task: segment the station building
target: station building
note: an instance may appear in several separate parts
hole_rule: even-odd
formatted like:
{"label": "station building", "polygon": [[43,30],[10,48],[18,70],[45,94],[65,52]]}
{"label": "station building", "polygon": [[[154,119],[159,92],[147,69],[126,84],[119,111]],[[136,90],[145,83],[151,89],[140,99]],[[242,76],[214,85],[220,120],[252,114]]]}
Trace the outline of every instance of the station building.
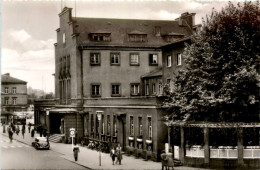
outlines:
{"label": "station building", "polygon": [[[162,106],[164,100],[163,95],[163,85],[171,82],[170,78],[174,71],[183,67],[183,63],[181,53],[184,48],[184,42],[189,41],[191,34],[196,28],[194,19],[195,13],[183,13],[180,17],[175,20],[147,20],[125,19],[89,18],[72,17],[72,9],[65,7],[59,15],[60,21],[60,27],[56,30],[57,34],[57,43],[54,44],[55,48],[55,100],[43,100],[35,101],[35,124],[46,125],[49,134],[63,134],[65,137],[65,141],[70,141],[69,132],[69,128],[75,128],[77,132],[77,139],[87,141],[99,141],[110,144],[120,143],[124,151],[135,156],[157,160],[167,141],[168,135],[167,127],[164,123],[164,117],[168,112]],[[98,120],[97,114],[101,114],[101,120]],[[174,52],[168,49],[175,48]]]}

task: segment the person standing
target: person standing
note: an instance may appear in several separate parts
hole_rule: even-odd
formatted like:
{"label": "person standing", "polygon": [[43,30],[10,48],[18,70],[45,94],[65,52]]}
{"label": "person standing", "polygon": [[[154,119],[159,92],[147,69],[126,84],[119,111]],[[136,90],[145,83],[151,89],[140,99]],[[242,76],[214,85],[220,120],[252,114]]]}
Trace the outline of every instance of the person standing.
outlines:
{"label": "person standing", "polygon": [[112,159],[112,165],[114,165],[115,158],[116,156],[116,152],[114,147],[113,146],[110,152],[110,155]]}
{"label": "person standing", "polygon": [[121,165],[122,155],[122,149],[120,145],[119,143],[116,149],[116,158],[117,156],[116,165],[118,162],[120,166]]}
{"label": "person standing", "polygon": [[31,127],[31,123],[29,121],[28,128],[29,133],[30,133]]}
{"label": "person standing", "polygon": [[73,148],[74,158],[76,162],[78,159],[78,154],[80,151],[78,145],[75,145]]}
{"label": "person standing", "polygon": [[24,140],[25,128],[25,124],[23,124],[22,128],[22,132],[23,138]]}
{"label": "person standing", "polygon": [[34,137],[35,130],[33,128],[31,131],[31,137]]}

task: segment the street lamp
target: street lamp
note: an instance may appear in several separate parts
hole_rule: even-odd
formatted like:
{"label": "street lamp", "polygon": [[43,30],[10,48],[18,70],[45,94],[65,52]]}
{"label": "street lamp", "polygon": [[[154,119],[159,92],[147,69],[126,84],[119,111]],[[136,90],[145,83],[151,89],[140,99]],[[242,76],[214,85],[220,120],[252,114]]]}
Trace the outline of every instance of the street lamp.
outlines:
{"label": "street lamp", "polygon": [[[99,166],[101,166],[101,139],[99,139]],[[100,122],[103,111],[96,111],[97,117],[99,122],[99,126],[98,129],[100,126]]]}
{"label": "street lamp", "polygon": [[47,133],[47,141],[49,141],[50,130],[50,126],[49,128],[50,124],[50,119],[49,121],[50,117],[49,116],[50,108],[47,108],[45,109],[46,113],[46,119]]}

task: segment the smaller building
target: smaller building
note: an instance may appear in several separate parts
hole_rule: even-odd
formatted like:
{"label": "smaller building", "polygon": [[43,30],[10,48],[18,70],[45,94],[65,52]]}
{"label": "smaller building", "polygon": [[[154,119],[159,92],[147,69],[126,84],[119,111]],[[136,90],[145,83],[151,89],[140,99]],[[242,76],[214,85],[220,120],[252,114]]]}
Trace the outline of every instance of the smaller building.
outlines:
{"label": "smaller building", "polygon": [[12,119],[15,112],[26,112],[27,110],[27,101],[28,103],[27,96],[27,82],[13,77],[11,77],[9,73],[7,73],[1,76],[2,91],[1,92],[1,122],[4,123],[8,123],[13,120]]}

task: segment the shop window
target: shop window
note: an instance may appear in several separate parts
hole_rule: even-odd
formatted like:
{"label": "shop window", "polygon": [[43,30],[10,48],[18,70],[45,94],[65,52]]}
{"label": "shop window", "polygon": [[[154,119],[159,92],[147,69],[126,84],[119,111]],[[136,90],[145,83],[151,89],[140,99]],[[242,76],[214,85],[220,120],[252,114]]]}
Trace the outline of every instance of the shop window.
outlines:
{"label": "shop window", "polygon": [[130,116],[130,136],[134,136],[134,123],[133,116]]}
{"label": "shop window", "polygon": [[107,115],[107,135],[110,135],[111,128],[110,119],[110,115]]}

